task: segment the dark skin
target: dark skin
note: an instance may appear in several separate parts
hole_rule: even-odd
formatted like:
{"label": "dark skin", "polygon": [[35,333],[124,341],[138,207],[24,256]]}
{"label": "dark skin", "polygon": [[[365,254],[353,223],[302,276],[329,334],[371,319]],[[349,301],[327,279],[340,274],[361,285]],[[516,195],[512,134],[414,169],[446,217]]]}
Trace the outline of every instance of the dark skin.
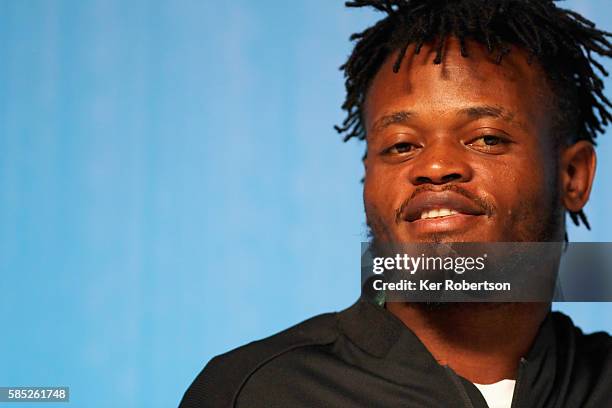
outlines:
{"label": "dark skin", "polygon": [[[466,242],[563,241],[565,228],[565,210],[578,211],[587,203],[597,163],[593,146],[585,141],[572,144],[554,142],[552,94],[541,68],[536,62],[529,65],[526,51],[514,47],[499,66],[481,44],[468,42],[469,58],[460,56],[458,40],[449,37],[443,64],[434,66],[435,51],[431,45],[425,45],[417,56],[410,47],[398,73],[391,72],[397,52],[389,58],[372,81],[364,105],[364,119],[367,132],[367,150],[364,201],[368,223],[374,239],[380,242]],[[526,355],[550,307],[549,303],[497,304],[464,304],[438,308],[408,303],[388,303],[386,307],[416,334],[436,359],[472,382],[487,384],[507,378],[515,379],[520,358]]]}

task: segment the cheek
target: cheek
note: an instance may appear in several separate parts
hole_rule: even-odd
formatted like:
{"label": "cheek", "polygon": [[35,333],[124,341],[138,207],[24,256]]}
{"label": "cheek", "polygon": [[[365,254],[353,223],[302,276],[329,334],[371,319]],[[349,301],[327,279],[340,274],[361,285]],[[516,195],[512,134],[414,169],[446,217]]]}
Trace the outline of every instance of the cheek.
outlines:
{"label": "cheek", "polygon": [[363,195],[364,193],[364,204],[367,220],[371,228],[375,230],[380,237],[390,234],[395,228],[395,218],[397,209],[401,206],[402,201],[406,199],[408,190],[406,185],[401,183],[401,176],[391,171],[389,166],[379,165],[369,165],[365,176]]}
{"label": "cheek", "polygon": [[388,201],[385,197],[386,193],[384,190],[384,185],[376,180],[372,171],[371,170],[367,172],[364,183],[363,196],[364,194],[364,205],[367,217],[372,217],[373,214],[380,214],[383,210],[380,205],[384,206],[384,203]]}
{"label": "cheek", "polygon": [[385,192],[383,188],[383,183],[377,182],[373,180],[373,176],[371,171],[369,171],[365,178],[363,194],[364,196],[364,205],[367,224],[377,239],[385,241],[389,239],[389,230],[385,215],[389,211],[384,208],[385,203],[389,201],[385,199]]}
{"label": "cheek", "polygon": [[506,218],[509,223],[521,222],[527,218],[532,221],[539,217],[541,213],[550,211],[550,198],[556,185],[554,169],[547,166],[547,162],[540,159],[536,156],[530,156],[498,164],[487,169],[481,169],[480,174],[487,174],[483,179],[483,184],[486,184],[486,193],[490,193],[499,213],[499,217]]}
{"label": "cheek", "polygon": [[364,183],[364,201],[366,208],[382,213],[386,213],[397,208],[405,197],[402,196],[402,192],[406,194],[407,186],[401,182],[402,176],[396,172],[391,171],[390,167],[383,164],[377,164],[368,166]]}

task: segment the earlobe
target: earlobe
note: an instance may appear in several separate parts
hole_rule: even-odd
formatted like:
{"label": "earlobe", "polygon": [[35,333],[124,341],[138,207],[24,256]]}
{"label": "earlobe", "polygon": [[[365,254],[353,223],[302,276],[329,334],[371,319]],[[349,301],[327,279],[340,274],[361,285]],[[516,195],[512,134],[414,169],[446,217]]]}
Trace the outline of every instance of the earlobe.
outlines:
{"label": "earlobe", "polygon": [[596,154],[592,143],[582,140],[568,147],[562,152],[561,167],[562,198],[564,206],[571,212],[578,212],[585,206],[589,198],[595,173],[596,165]]}

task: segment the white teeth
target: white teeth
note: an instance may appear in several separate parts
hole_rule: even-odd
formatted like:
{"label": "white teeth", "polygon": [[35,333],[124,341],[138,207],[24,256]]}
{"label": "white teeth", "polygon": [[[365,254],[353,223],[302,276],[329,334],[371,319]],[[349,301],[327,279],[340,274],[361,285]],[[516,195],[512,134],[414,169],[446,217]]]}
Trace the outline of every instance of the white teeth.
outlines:
{"label": "white teeth", "polygon": [[441,209],[434,209],[426,211],[425,211],[421,214],[420,219],[426,219],[444,217],[453,215],[458,214],[458,212],[454,210],[443,208]]}
{"label": "white teeth", "polygon": [[447,209],[440,209],[438,213],[438,217],[442,217],[447,216],[451,214],[451,210]]}

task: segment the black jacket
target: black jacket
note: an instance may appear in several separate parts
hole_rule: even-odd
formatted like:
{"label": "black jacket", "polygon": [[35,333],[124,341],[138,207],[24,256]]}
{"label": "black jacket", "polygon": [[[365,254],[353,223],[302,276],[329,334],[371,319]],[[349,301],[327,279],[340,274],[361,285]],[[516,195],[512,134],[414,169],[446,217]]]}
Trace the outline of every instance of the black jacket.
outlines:
{"label": "black jacket", "polygon": [[[487,407],[486,402],[475,386],[448,367],[439,365],[420,341],[400,320],[383,308],[362,299],[342,312],[319,315],[266,339],[254,342],[212,359],[187,390],[180,404],[180,408],[210,407],[288,408],[313,407],[441,407],[448,408]],[[512,408],[574,408],[612,408],[612,338],[604,333],[585,335],[563,314],[554,311],[545,320],[528,355],[521,361],[514,393]]]}

